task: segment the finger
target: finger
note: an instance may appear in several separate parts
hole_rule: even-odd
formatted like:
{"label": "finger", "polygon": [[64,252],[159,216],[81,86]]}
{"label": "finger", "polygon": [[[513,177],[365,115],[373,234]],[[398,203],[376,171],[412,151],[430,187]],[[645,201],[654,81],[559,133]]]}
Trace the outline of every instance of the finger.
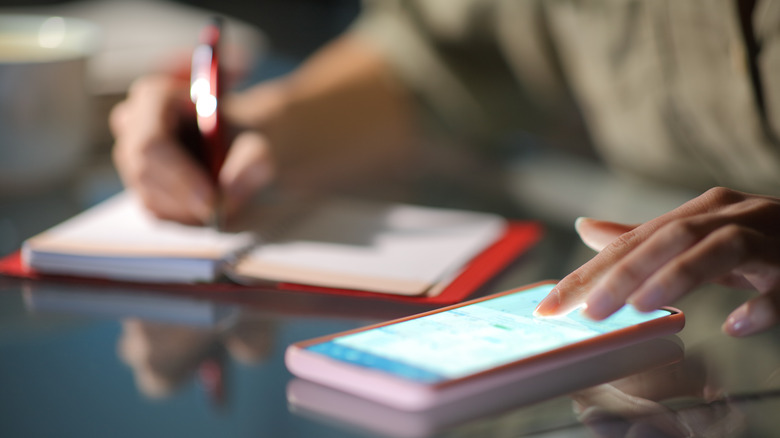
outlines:
{"label": "finger", "polygon": [[[593,258],[565,277],[556,285],[546,298],[541,301],[534,313],[540,316],[553,316],[567,313],[577,308],[584,303],[585,298],[593,287],[612,266],[649,237],[658,227],[659,218],[654,222],[649,222],[641,225],[616,237]],[[601,299],[607,308],[607,301],[611,296],[606,292]],[[608,307],[617,306],[617,302]]]}
{"label": "finger", "polygon": [[[546,299],[542,301],[535,311],[540,315],[556,315],[566,313],[580,306],[596,283],[618,262],[648,239],[661,228],[674,221],[697,216],[738,202],[744,199],[745,195],[739,192],[722,188],[715,188],[671,211],[639,226],[619,236],[591,260],[561,280]],[[608,290],[600,293],[604,309],[616,309],[623,301],[622,297],[613,297]]]}
{"label": "finger", "polygon": [[606,221],[583,217],[579,217],[575,222],[575,228],[580,237],[587,246],[596,251],[600,251],[621,235],[634,229],[638,225],[630,225]]}
{"label": "finger", "polygon": [[748,301],[740,306],[729,315],[721,329],[727,334],[732,336],[741,337],[755,334],[768,329],[780,322],[780,292],[774,291],[775,292],[760,295]]}
{"label": "finger", "polygon": [[126,114],[125,123],[121,125],[125,128],[123,135],[130,135],[140,139],[165,138],[172,138],[182,110],[187,105],[188,99],[186,83],[163,76],[150,76],[137,81],[132,84],[128,93],[128,98],[122,106],[124,110],[119,113]]}
{"label": "finger", "polygon": [[532,314],[542,317],[561,315],[566,314],[576,309],[584,304],[584,300],[589,289],[590,282],[583,279],[580,275],[584,277],[591,275],[587,265],[583,265],[578,270],[564,278],[550,291],[546,297],[542,299]]}
{"label": "finger", "polygon": [[164,77],[152,77],[135,82],[130,91],[129,98],[112,112],[112,124],[116,137],[114,156],[120,175],[127,186],[137,191],[145,206],[159,217],[189,223],[203,223],[210,215],[214,194],[214,190],[205,172],[185,150],[176,137],[180,120],[186,116],[187,94],[183,83]]}
{"label": "finger", "polygon": [[190,155],[181,148],[174,145],[155,149],[153,154],[149,154],[145,159],[148,163],[145,167],[141,186],[148,208],[159,217],[186,223],[203,224],[209,220],[215,200],[215,192],[210,180],[201,166],[194,161]]}
{"label": "finger", "polygon": [[752,230],[735,225],[727,225],[711,233],[703,240],[665,265],[635,291],[627,301],[641,311],[649,311],[670,303],[701,284],[717,278],[724,272],[731,272],[764,252],[761,247],[765,245],[766,237]]}
{"label": "finger", "polygon": [[122,143],[125,139],[119,139],[114,150],[114,155],[120,175],[127,186],[138,194],[145,207],[158,217],[188,223],[203,223],[209,216],[214,195],[211,184],[202,168],[176,143],[167,143],[162,140],[154,140],[141,148],[131,145],[124,147]]}
{"label": "finger", "polygon": [[274,177],[274,171],[270,148],[266,138],[261,134],[254,131],[247,131],[240,134],[233,142],[220,173],[220,184],[225,208],[229,214],[234,214],[261,188],[268,185]]}
{"label": "finger", "polygon": [[[621,308],[632,295],[636,293],[651,276],[666,268],[666,275],[673,275],[667,267],[674,266],[671,262],[680,257],[704,237],[709,235],[711,229],[718,225],[718,221],[691,218],[670,223],[663,227],[615,263],[594,286],[587,296],[585,315],[597,320],[605,318]],[[664,293],[670,291],[654,287],[649,290],[637,304],[654,303],[664,297]],[[678,262],[677,268],[696,269],[699,265],[693,266],[697,259],[685,260],[685,264]],[[678,276],[671,281],[683,281],[678,277],[686,272],[675,272]],[[689,275],[700,274],[700,271],[691,271]],[[659,278],[669,281],[668,276]],[[688,287],[688,281],[682,287]],[[658,285],[658,279],[653,285]],[[687,277],[683,280],[692,280]]]}
{"label": "finger", "polygon": [[585,302],[585,315],[595,319],[603,319],[624,305],[631,292],[668,260],[694,243],[699,238],[691,233],[684,235],[688,227],[671,227],[662,231],[656,231],[651,224],[644,224],[620,235],[592,259],[559,282],[550,294],[540,303],[535,312],[540,315],[553,315],[570,312]]}
{"label": "finger", "polygon": [[[586,264],[562,281],[564,288],[567,292],[563,298],[557,285],[540,303],[533,313],[538,316],[550,316],[569,312],[582,304],[576,297],[584,297],[590,282],[586,279],[597,275],[592,264]],[[637,225],[629,225],[583,217],[575,220],[575,228],[585,244],[596,251],[600,251],[620,236],[635,229]]]}

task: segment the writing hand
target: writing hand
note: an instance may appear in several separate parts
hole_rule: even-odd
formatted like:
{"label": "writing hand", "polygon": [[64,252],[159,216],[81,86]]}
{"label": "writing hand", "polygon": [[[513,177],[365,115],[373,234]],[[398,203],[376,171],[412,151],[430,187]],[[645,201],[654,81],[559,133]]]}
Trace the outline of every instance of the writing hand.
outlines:
{"label": "writing hand", "polygon": [[[205,169],[188,153],[179,136],[183,124],[195,119],[194,110],[189,99],[189,82],[167,76],[148,76],[136,81],[129,91],[127,98],[113,109],[110,120],[115,142],[113,153],[114,162],[125,185],[137,192],[145,206],[158,217],[185,223],[206,223],[215,205],[217,189],[212,184]],[[263,135],[255,131],[247,131],[238,135],[231,146],[219,176],[219,188],[228,214],[235,213],[258,188],[268,183],[272,175],[269,148]]]}
{"label": "writing hand", "polygon": [[723,188],[714,188],[670,212],[638,226],[626,225],[588,219],[580,220],[577,228],[584,241],[601,252],[594,258],[564,278],[536,309],[539,315],[565,314],[585,302],[584,314],[595,319],[604,319],[627,303],[642,311],[648,311],[670,303],[704,283],[714,281],[731,286],[751,288],[760,293],[734,310],[723,325],[723,330],[730,335],[743,336],[765,330],[780,321],[780,216],[780,199],[743,193]]}

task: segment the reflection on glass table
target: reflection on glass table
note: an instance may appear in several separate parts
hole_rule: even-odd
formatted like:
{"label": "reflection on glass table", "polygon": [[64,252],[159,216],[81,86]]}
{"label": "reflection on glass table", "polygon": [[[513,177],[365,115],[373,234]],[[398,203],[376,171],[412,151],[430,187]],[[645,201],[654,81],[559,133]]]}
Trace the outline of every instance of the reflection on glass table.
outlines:
{"label": "reflection on glass table", "polygon": [[76,286],[51,282],[26,282],[23,289],[25,304],[28,311],[36,314],[60,313],[116,319],[131,318],[174,324],[184,324],[190,326],[220,326],[232,324],[240,312],[239,306],[230,304],[217,303],[195,298],[151,293],[118,286],[92,287]]}
{"label": "reflection on glass table", "polygon": [[588,387],[661,367],[673,366],[682,361],[685,349],[677,336],[652,340],[596,356],[583,361],[553,369],[531,377],[517,381],[498,389],[427,410],[414,412],[399,410],[311,382],[297,378],[291,381],[287,388],[288,401],[293,412],[331,422],[335,421],[344,426],[358,428],[393,437],[425,437],[484,417],[517,410],[523,407]]}
{"label": "reflection on glass table", "polygon": [[[0,282],[0,387],[0,434],[4,437],[71,436],[129,436],[254,436],[305,437],[445,436],[449,437],[522,436],[676,436],[755,437],[774,436],[780,424],[780,328],[746,339],[732,339],[717,330],[733,303],[744,300],[744,292],[705,288],[678,303],[687,315],[687,327],[679,334],[686,351],[673,341],[660,350],[638,348],[621,359],[594,359],[591,366],[552,370],[545,376],[502,391],[500,396],[469,400],[462,405],[422,414],[401,414],[334,392],[292,378],[283,365],[283,351],[290,343],[412,313],[414,309],[345,301],[333,301],[314,296],[261,294],[254,297],[218,296],[186,296],[156,291],[111,290],[75,285],[10,282]],[[118,308],[106,305],[111,299],[123,304]]]}
{"label": "reflection on glass table", "polygon": [[[292,380],[286,390],[291,411],[303,417],[347,431],[359,431],[385,437],[408,438],[439,436],[579,436],[614,437],[637,436],[661,437],[716,436],[747,436],[747,416],[742,410],[744,403],[758,397],[752,395],[709,399],[701,362],[696,359],[684,359],[682,346],[676,337],[654,340],[594,358],[585,363],[564,367],[504,388],[499,392],[429,411],[413,412],[395,410],[342,392],[300,379]],[[563,405],[559,402],[564,394],[570,399],[569,406],[575,416],[568,422],[550,422],[551,411]],[[779,394],[769,393],[768,398],[777,398]]]}
{"label": "reflection on glass table", "polygon": [[215,406],[226,402],[225,387],[226,371],[225,362],[227,355],[239,362],[250,365],[258,364],[267,358],[273,346],[274,321],[245,311],[235,304],[218,303],[184,296],[164,295],[119,287],[99,288],[78,287],[66,284],[26,282],[23,290],[25,306],[29,312],[40,315],[59,315],[84,316],[120,320],[121,332],[117,341],[117,355],[132,370],[136,384],[140,392],[152,398],[160,398],[168,396],[190,379],[197,378]]}

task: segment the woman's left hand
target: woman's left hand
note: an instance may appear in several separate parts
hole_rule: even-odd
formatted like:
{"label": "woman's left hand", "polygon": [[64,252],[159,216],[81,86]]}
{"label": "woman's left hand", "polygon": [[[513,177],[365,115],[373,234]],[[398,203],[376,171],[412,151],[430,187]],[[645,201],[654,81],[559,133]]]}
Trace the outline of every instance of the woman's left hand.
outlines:
{"label": "woman's left hand", "polygon": [[566,313],[584,303],[586,315],[597,320],[604,319],[627,303],[642,311],[649,311],[672,303],[705,282],[716,281],[730,286],[750,288],[760,292],[732,312],[723,325],[723,331],[734,336],[744,336],[767,329],[780,321],[780,198],[747,194],[723,188],[714,188],[672,211],[640,225],[627,225],[590,219],[578,219],[577,230],[584,241],[601,253],[564,278],[540,304],[535,312],[540,315],[552,315]]}

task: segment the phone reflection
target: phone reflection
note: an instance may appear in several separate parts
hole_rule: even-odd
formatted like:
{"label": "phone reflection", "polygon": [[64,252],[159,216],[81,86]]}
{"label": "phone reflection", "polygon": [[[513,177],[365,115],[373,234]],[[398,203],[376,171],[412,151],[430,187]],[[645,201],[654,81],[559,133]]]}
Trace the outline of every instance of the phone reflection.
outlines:
{"label": "phone reflection", "polygon": [[[415,412],[401,411],[302,379],[293,379],[287,387],[288,404],[291,411],[302,416],[388,437],[408,438],[427,437],[450,429],[466,427],[470,423],[489,416],[504,415],[543,401],[567,394],[574,394],[587,388],[597,388],[605,383],[654,370],[674,368],[683,362],[684,348],[679,338],[673,336],[652,340],[599,355],[577,363],[556,368],[479,395],[425,411]],[[539,429],[530,430],[512,429],[513,436],[522,433],[539,432]],[[501,421],[491,421],[493,427],[501,427]],[[554,426],[558,428],[565,426],[559,423]],[[533,427],[540,427],[535,421]]]}
{"label": "phone reflection", "polygon": [[605,438],[631,436],[674,437],[705,436],[741,436],[746,423],[745,417],[738,407],[739,397],[726,397],[708,381],[708,371],[699,357],[694,356],[672,366],[658,368],[628,376],[606,384],[599,385],[572,393],[573,408],[578,420],[596,436]]}
{"label": "phone reflection", "polygon": [[113,287],[88,287],[65,284],[35,282],[24,284],[23,291],[25,306],[30,313],[66,316],[83,316],[119,320],[121,329],[117,344],[117,355],[132,371],[137,389],[147,397],[156,399],[169,397],[186,383],[194,379],[198,381],[214,407],[223,407],[227,402],[227,359],[231,358],[241,363],[253,365],[263,362],[272,352],[275,333],[275,322],[265,316],[245,311],[239,305],[220,303],[184,296],[158,294],[151,291]]}

